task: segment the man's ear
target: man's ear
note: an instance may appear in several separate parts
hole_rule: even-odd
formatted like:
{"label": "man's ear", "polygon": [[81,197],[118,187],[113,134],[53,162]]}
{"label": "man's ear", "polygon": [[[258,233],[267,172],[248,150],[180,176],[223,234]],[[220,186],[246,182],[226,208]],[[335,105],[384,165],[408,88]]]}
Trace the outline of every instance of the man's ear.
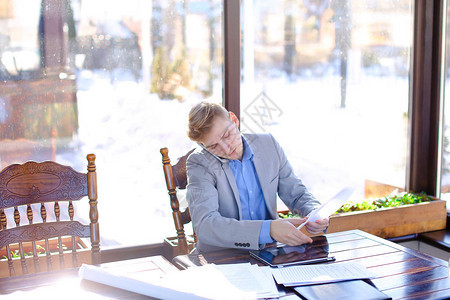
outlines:
{"label": "man's ear", "polygon": [[230,120],[231,120],[235,123],[238,128],[239,128],[239,120],[236,115],[232,112],[231,111],[229,112],[228,113]]}

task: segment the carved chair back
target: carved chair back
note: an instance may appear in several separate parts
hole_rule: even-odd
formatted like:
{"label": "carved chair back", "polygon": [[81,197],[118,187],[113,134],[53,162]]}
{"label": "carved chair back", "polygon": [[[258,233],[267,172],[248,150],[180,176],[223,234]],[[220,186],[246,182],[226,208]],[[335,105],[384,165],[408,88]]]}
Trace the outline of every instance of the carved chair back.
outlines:
{"label": "carved chair back", "polygon": [[[87,248],[82,239],[90,238],[91,248],[86,259],[81,262],[100,263],[100,241],[97,204],[97,191],[95,155],[90,153],[87,157],[88,162],[87,173],[80,173],[71,168],[52,161],[38,162],[29,161],[23,164],[15,164],[5,167],[0,173],[0,243],[1,257],[6,256],[9,272],[9,276],[54,270],[59,264],[59,269],[70,267],[76,267],[80,265],[79,256],[87,253],[77,253],[77,248]],[[89,202],[89,224],[82,224],[77,220],[82,218],[75,215],[74,201],[84,200],[87,195]],[[71,264],[65,263],[65,258],[72,256]],[[21,269],[16,267],[20,261]]]}
{"label": "carved chair back", "polygon": [[[177,189],[181,190],[186,189],[187,183],[187,178],[186,161],[188,157],[194,150],[193,149],[183,156],[179,158],[176,164],[172,165],[169,157],[167,148],[161,148],[160,151],[162,155],[162,160],[164,173],[172,210],[172,214],[177,234],[178,246],[179,248],[178,253],[183,254],[189,253],[190,249],[184,228],[185,225],[192,221],[191,220],[188,206],[184,211],[180,211],[180,204],[177,195]],[[197,239],[194,232],[194,243],[196,243]]]}

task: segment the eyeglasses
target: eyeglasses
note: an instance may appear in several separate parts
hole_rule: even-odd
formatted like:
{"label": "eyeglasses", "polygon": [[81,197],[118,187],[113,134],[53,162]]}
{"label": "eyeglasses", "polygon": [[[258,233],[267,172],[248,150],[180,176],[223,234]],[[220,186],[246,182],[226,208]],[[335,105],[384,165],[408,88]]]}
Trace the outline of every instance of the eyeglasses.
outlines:
{"label": "eyeglasses", "polygon": [[207,150],[213,152],[219,149],[217,149],[220,143],[225,143],[228,145],[229,142],[235,137],[238,132],[238,129],[232,121],[230,124],[230,126],[229,124],[225,133],[218,142],[212,145],[205,147]]}

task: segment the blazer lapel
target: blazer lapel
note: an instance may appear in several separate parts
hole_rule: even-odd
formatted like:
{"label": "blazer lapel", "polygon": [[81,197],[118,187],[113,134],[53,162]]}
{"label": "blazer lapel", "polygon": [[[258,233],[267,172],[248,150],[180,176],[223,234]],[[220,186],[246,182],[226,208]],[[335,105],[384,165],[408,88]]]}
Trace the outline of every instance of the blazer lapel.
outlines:
{"label": "blazer lapel", "polygon": [[234,175],[228,163],[223,163],[222,166],[222,168],[226,176],[232,190],[234,197],[235,200],[237,204],[239,213],[239,219],[242,219],[242,212],[239,195],[238,189]]}
{"label": "blazer lapel", "polygon": [[[273,219],[277,219],[276,208],[276,201],[269,201],[270,197],[270,194],[268,190],[270,181],[269,183],[270,178],[268,178],[268,172],[264,169],[267,164],[265,164],[264,160],[269,158],[264,158],[259,150],[254,150],[260,148],[254,147],[252,149],[254,153],[253,161],[259,182],[264,196],[264,200],[270,214]],[[275,203],[275,207],[271,206]]]}

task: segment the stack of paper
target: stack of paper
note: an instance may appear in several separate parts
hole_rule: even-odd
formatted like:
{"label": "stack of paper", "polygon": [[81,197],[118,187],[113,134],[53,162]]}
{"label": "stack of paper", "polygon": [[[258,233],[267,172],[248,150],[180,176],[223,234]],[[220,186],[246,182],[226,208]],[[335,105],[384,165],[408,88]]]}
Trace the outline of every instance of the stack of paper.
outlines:
{"label": "stack of paper", "polygon": [[250,299],[276,297],[280,296],[271,272],[269,268],[246,263],[242,264],[216,265],[210,264],[199,267],[191,268],[187,270],[169,273],[159,279],[147,272],[129,273],[118,272],[116,270],[88,265],[82,265],[79,272],[81,278],[127,290],[137,293],[153,297],[167,299]]}
{"label": "stack of paper", "polygon": [[374,278],[375,274],[369,271],[363,266],[359,264],[350,262],[343,262],[339,263],[322,264],[303,266],[295,266],[273,269],[272,268],[272,273],[277,283],[286,286],[298,286],[316,284],[335,282],[358,279],[367,279]]}
{"label": "stack of paper", "polygon": [[[163,286],[161,283],[161,278],[156,278],[151,276],[148,278],[143,277],[141,278],[137,278],[131,274],[130,276],[125,273],[116,272],[111,269],[107,269],[95,266],[83,264],[79,270],[79,276],[83,279],[89,280],[126,290],[140,294],[162,299],[164,298],[169,299],[199,299],[201,297],[185,292],[181,292],[171,288]],[[144,275],[144,272],[135,274]]]}

